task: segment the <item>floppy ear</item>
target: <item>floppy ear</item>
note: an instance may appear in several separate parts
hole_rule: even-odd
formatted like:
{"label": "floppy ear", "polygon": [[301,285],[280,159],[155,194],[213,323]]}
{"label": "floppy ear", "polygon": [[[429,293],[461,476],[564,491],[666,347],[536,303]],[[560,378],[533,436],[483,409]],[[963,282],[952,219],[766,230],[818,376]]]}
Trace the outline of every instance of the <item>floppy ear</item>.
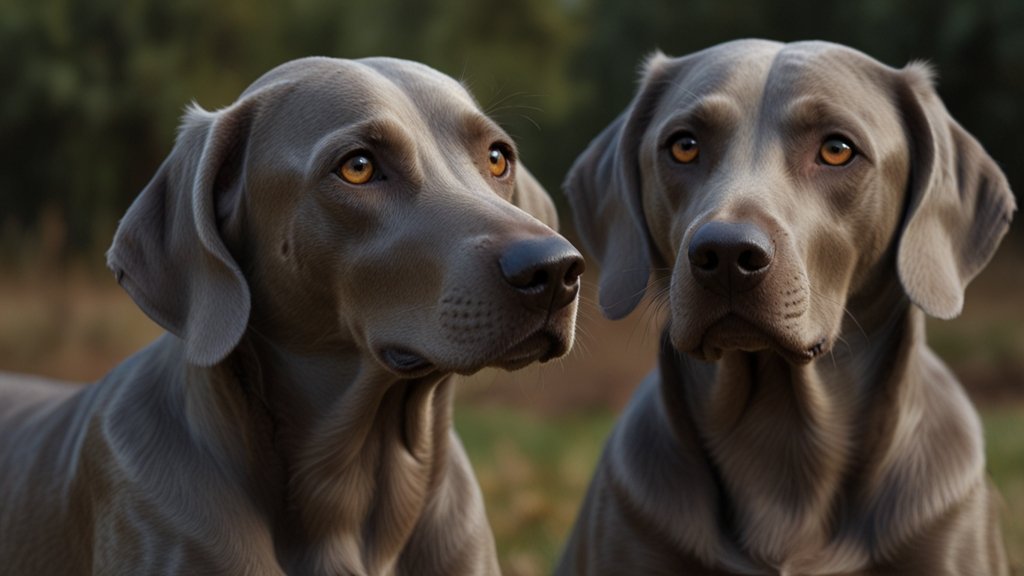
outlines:
{"label": "floppy ear", "polygon": [[250,293],[245,277],[223,241],[219,225],[237,207],[243,185],[241,166],[250,125],[259,103],[274,87],[260,91],[219,112],[209,113],[194,105],[185,115],[175,146],[154,177],[135,200],[120,223],[107,257],[108,265],[121,285],[150,318],[184,341],[187,361],[202,366],[210,366],[222,360],[238,343],[247,327],[250,310]]}
{"label": "floppy ear", "polygon": [[629,107],[599,135],[593,140],[572,166],[563,185],[573,213],[575,225],[583,243],[601,265],[599,301],[605,316],[618,320],[630,313],[643,298],[650,273],[651,255],[648,230],[642,207],[641,192],[642,183],[639,167],[639,142],[666,84],[663,80],[669,59],[657,52],[647,62],[639,91]]}
{"label": "floppy ear", "polygon": [[554,204],[548,193],[521,162],[516,167],[516,180],[511,202],[518,207],[536,218],[555,231],[559,229],[558,215]]}
{"label": "floppy ear", "polygon": [[899,97],[910,140],[912,157],[910,189],[898,251],[897,266],[902,285],[912,301],[930,316],[947,319],[960,315],[965,287],[989,261],[1010,224],[1016,204],[1004,174],[979,143],[950,116],[933,87],[928,67],[915,63],[900,71]]}

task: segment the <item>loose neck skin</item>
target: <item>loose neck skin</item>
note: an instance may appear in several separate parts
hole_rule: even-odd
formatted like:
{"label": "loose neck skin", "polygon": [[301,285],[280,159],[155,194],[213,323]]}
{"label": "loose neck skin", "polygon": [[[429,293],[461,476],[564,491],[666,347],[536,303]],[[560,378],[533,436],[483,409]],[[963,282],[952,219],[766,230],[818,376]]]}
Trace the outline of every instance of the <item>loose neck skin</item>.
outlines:
{"label": "loose neck skin", "polygon": [[850,301],[849,313],[834,351],[804,365],[792,365],[775,352],[729,352],[713,365],[677,353],[665,339],[661,355],[662,395],[670,422],[678,436],[694,440],[683,444],[702,447],[724,501],[720,514],[723,532],[757,561],[778,567],[814,557],[841,537],[836,527],[850,523],[878,471],[866,468],[891,449],[901,412],[918,393],[919,379],[913,377],[924,338],[922,314],[911,306],[897,283],[862,303]]}
{"label": "loose neck skin", "polygon": [[[189,387],[219,397],[210,404],[223,414],[194,414],[193,426],[209,427],[211,422],[233,422],[237,425],[217,424],[225,455],[231,458],[257,502],[277,502],[265,511],[274,527],[277,554],[286,570],[304,573],[384,573],[391,570],[445,471],[449,456],[451,421],[452,387],[449,374],[432,374],[413,380],[400,379],[351,346],[328,356],[299,356],[257,337],[249,337],[228,361],[210,370],[195,369],[190,376],[209,384]],[[188,404],[202,411],[209,400],[197,398]]]}

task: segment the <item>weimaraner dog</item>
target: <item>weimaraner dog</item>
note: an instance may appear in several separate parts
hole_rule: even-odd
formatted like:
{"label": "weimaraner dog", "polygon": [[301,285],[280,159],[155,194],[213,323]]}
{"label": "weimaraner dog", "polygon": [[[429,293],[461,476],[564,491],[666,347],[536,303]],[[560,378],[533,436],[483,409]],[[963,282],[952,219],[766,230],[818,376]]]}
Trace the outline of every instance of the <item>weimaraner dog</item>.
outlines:
{"label": "weimaraner dog", "polygon": [[559,569],[559,574],[921,574],[1004,574],[1007,569],[994,490],[987,481],[980,421],[959,383],[925,343],[924,317],[952,318],[961,311],[965,285],[988,263],[1016,210],[1006,179],[982,147],[951,118],[934,91],[928,69],[918,63],[894,70],[850,48],[821,42],[734,41],[674,60],[656,54],[647,63],[638,94],[626,111],[590,144],[569,173],[566,186],[580,235],[601,266],[600,303],[608,317],[619,318],[636,308],[648,285],[669,316],[656,369],[640,386],[607,444]]}
{"label": "weimaraner dog", "polygon": [[289,62],[259,78],[234,104],[218,112],[188,111],[173,151],[120,224],[107,260],[120,283],[146,313],[170,332],[87,388],[8,378],[0,386],[0,572],[16,575],[121,574],[202,574],[261,575],[494,574],[499,571],[479,489],[451,424],[452,373],[470,373],[488,365],[511,369],[563,355],[572,345],[582,257],[550,228],[556,225],[552,201],[519,163],[511,138],[486,117],[459,83],[421,64],[381,58],[354,61],[314,58]]}

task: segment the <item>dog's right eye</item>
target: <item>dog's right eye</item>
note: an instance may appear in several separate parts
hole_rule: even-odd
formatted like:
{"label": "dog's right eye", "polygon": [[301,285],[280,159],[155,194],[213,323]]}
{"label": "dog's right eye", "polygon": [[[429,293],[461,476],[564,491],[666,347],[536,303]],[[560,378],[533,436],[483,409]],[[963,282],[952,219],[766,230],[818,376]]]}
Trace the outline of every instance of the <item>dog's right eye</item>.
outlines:
{"label": "dog's right eye", "polygon": [[509,172],[509,160],[508,155],[501,145],[495,144],[489,149],[488,156],[489,170],[492,175],[497,178],[502,178]]}
{"label": "dog's right eye", "polygon": [[372,160],[367,153],[354,153],[343,161],[337,171],[338,176],[348,183],[356,185],[360,185],[370,181],[373,177],[375,172],[375,168]]}
{"label": "dog's right eye", "polygon": [[847,164],[852,160],[855,153],[852,144],[843,137],[833,136],[826,139],[821,146],[819,152],[819,157],[822,162],[830,166],[843,166]]}
{"label": "dog's right eye", "polygon": [[694,162],[697,158],[699,154],[699,145],[695,137],[689,133],[682,133],[674,138],[671,144],[670,149],[673,159],[677,162],[684,164],[688,164]]}

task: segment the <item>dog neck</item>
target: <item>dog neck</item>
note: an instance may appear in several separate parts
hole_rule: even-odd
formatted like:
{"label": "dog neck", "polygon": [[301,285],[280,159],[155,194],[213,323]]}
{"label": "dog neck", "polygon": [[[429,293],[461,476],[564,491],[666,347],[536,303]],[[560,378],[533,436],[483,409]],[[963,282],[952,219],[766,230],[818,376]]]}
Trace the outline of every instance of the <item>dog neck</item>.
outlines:
{"label": "dog neck", "polygon": [[[668,418],[681,445],[702,453],[719,492],[719,523],[726,548],[742,550],[755,564],[764,564],[785,573],[816,570],[845,571],[864,566],[871,558],[885,553],[967,491],[980,475],[980,430],[961,405],[967,401],[957,385],[935,384],[943,379],[925,373],[939,365],[925,345],[923,314],[910,304],[897,285],[860,307],[851,301],[852,314],[840,337],[840,348],[806,365],[792,365],[774,352],[729,352],[713,365],[676,353],[665,336],[660,357],[662,395]],[[935,431],[919,422],[924,406],[942,426],[962,427],[965,436],[977,439],[972,445],[947,448],[963,453],[946,457],[968,463],[961,471],[944,472],[916,489],[905,478],[922,459],[943,455],[914,453],[909,438]],[[919,437],[914,442],[938,446]]]}
{"label": "dog neck", "polygon": [[401,380],[353,348],[322,357],[296,355],[265,341],[251,337],[229,359],[238,390],[243,391],[252,415],[246,450],[250,451],[245,476],[260,479],[253,483],[257,501],[278,502],[277,508],[265,511],[273,523],[277,550],[283,565],[299,573],[385,573],[390,572],[443,478],[450,458],[452,387],[450,375],[436,374],[413,380]]}

